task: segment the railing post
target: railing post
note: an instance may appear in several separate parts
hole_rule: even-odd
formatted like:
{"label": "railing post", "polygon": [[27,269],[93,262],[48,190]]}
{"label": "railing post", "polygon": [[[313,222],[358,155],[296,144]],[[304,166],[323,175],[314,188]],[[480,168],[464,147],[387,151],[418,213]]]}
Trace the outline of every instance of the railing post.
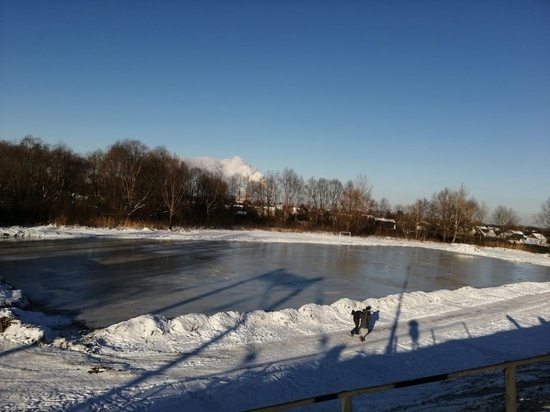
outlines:
{"label": "railing post", "polygon": [[516,412],[516,382],[515,373],[516,369],[515,364],[511,364],[505,368],[505,386],[506,412]]}
{"label": "railing post", "polygon": [[352,412],[352,396],[348,396],[350,395],[342,397],[341,402],[341,411],[344,412]]}

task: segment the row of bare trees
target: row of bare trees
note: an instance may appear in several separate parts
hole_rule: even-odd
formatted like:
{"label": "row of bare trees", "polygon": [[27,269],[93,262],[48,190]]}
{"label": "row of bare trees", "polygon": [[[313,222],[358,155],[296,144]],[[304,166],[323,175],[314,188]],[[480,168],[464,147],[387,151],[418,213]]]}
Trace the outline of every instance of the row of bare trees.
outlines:
{"label": "row of bare trees", "polygon": [[[488,207],[468,195],[468,190],[463,186],[456,190],[445,188],[428,199],[420,199],[410,205],[398,205],[392,209],[387,199],[373,200],[371,185],[364,174],[343,184],[338,179],[312,178],[305,180],[292,169],[286,168],[281,172],[268,172],[261,181],[249,180],[237,176],[227,177],[198,168],[189,168],[186,163],[163,147],[151,149],[137,140],[118,141],[105,151],[98,150],[85,156],[78,155],[65,145],[50,146],[30,135],[17,142],[0,141],[0,225],[49,223],[106,226],[128,225],[135,222],[160,226],[213,226],[228,227],[237,224],[253,226],[300,226],[313,230],[350,231],[361,235],[383,230],[372,217],[393,219],[398,223],[394,232],[406,237],[431,238],[454,242],[465,237],[474,226],[483,222],[488,214]],[[493,222],[502,226],[515,227],[519,221],[514,211],[500,205],[493,213]],[[550,227],[549,217],[543,218],[550,210],[550,198],[540,215],[542,227]],[[244,205],[236,201],[245,197]]]}
{"label": "row of bare trees", "polygon": [[419,199],[414,204],[403,207],[402,212],[398,216],[399,226],[406,238],[413,234],[416,238],[436,234],[444,241],[450,241],[454,243],[458,237],[463,238],[469,234],[475,226],[482,223],[489,211],[485,204],[480,204],[474,197],[468,197],[468,190],[462,186],[457,190],[446,188],[433,195],[431,200]]}
{"label": "row of bare trees", "polygon": [[211,215],[215,205],[224,205],[227,187],[222,177],[200,169],[189,169],[184,162],[161,147],[150,150],[143,143],[133,140],[118,142],[105,151],[98,150],[84,157],[78,155],[64,145],[57,145],[52,148],[36,138],[27,136],[18,143],[0,142],[0,162],[2,166],[0,177],[0,224],[32,224],[50,222],[74,224],[109,225],[120,225],[132,222],[167,222],[169,228],[173,226],[175,218],[179,216],[182,224],[205,224],[205,218]]}

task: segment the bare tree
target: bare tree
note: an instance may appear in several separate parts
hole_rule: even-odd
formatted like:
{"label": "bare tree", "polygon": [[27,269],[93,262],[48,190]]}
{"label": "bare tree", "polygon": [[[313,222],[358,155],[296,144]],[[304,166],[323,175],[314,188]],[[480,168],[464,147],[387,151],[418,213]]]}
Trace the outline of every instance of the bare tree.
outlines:
{"label": "bare tree", "polygon": [[13,144],[4,141],[0,141],[0,163],[1,167],[0,180],[0,224],[10,224],[14,221],[17,221],[15,214],[18,207],[18,199],[22,190],[20,181],[21,179],[20,173],[21,165],[17,155],[17,146]]}
{"label": "bare tree", "polygon": [[157,178],[156,185],[160,193],[161,200],[165,207],[168,215],[168,228],[172,231],[174,218],[182,209],[189,195],[190,179],[190,172],[185,162],[174,155],[169,154],[163,146],[155,149],[151,154],[153,161],[153,172],[156,172]]}
{"label": "bare tree", "polygon": [[87,166],[84,175],[84,182],[88,190],[87,194],[93,204],[92,203],[92,208],[96,210],[96,214],[100,215],[104,212],[106,207],[105,192],[105,182],[101,173],[103,159],[105,155],[102,150],[99,149],[88,154],[85,159]]}
{"label": "bare tree", "polygon": [[100,167],[100,174],[104,182],[105,191],[104,196],[110,208],[114,212],[117,219],[117,223],[120,223],[145,206],[145,203],[151,193],[152,187],[151,183],[142,178],[142,170],[148,150],[147,146],[140,142],[135,140],[126,140],[117,142],[111,146],[103,158]]}
{"label": "bare tree", "polygon": [[265,189],[265,185],[263,181],[247,181],[246,192],[248,202],[255,206],[261,216],[263,216],[266,214],[265,209],[263,206],[264,193]]}
{"label": "bare tree", "polygon": [[372,200],[372,186],[369,181],[366,175],[360,174],[354,181],[356,187],[360,192],[362,198],[365,205],[368,205]]}
{"label": "bare tree", "polygon": [[15,199],[15,208],[19,210],[18,215],[24,221],[34,222],[45,221],[50,217],[50,204],[47,198],[49,185],[47,171],[50,158],[50,147],[40,139],[32,136],[25,136],[14,149],[13,154],[17,160],[13,171],[17,190],[17,195]]}
{"label": "bare tree", "polygon": [[[457,235],[459,234],[465,239],[472,237],[475,231],[475,226],[481,223],[481,220],[479,220],[480,211],[481,207],[475,198],[471,197],[471,198],[465,200],[462,204],[462,210],[455,230]],[[453,242],[457,239],[455,235]]]}
{"label": "bare tree", "polygon": [[324,210],[330,207],[330,183],[326,178],[321,178],[317,180],[316,188],[316,192],[317,206],[319,210]]}
{"label": "bare tree", "polygon": [[439,228],[439,233],[440,233],[444,242],[451,236],[453,224],[453,194],[452,190],[446,187],[438,193],[433,195],[430,204],[430,217],[434,226]]}
{"label": "bare tree", "polygon": [[301,197],[301,193],[303,188],[303,178],[297,174],[293,169],[285,168],[280,176],[280,186],[285,219],[287,217],[291,207],[296,205],[299,201]]}
{"label": "bare tree", "polygon": [[264,179],[265,189],[265,205],[269,207],[273,206],[274,207],[281,202],[280,178],[280,174],[277,172],[267,172]]}
{"label": "bare tree", "polygon": [[261,216],[264,217],[274,214],[272,212],[277,202],[279,175],[273,172],[267,172],[261,181],[248,181],[246,191],[248,200],[255,206]]}
{"label": "bare tree", "polygon": [[205,215],[205,224],[213,224],[212,219],[215,211],[224,207],[224,204],[228,197],[228,187],[221,174],[207,171],[200,169],[191,169],[191,188],[195,198],[196,205],[204,209]]}
{"label": "bare tree", "polygon": [[332,209],[333,213],[336,213],[339,201],[342,191],[342,184],[337,180],[330,181],[324,178],[318,179],[318,180],[313,177],[306,182],[304,190],[305,197],[304,200],[305,204],[309,209],[308,216],[309,214],[310,221],[324,225],[332,219],[328,209]]}
{"label": "bare tree", "polygon": [[517,226],[519,222],[519,219],[515,211],[511,208],[506,208],[505,206],[499,205],[494,211],[492,215],[492,220],[493,224],[500,226],[504,228],[511,228]]}
{"label": "bare tree", "polygon": [[481,224],[485,221],[486,217],[489,213],[489,208],[486,203],[482,201],[478,208],[478,210],[475,216],[475,219]]}
{"label": "bare tree", "polygon": [[468,232],[467,230],[471,222],[476,209],[476,204],[467,198],[468,194],[467,188],[463,185],[451,194],[452,224],[452,228],[453,234],[452,243],[455,243],[459,234],[465,236]]}
{"label": "bare tree", "polygon": [[339,207],[339,203],[343,192],[343,184],[337,179],[333,179],[328,182],[327,186],[326,201],[326,206],[334,213],[336,213]]}
{"label": "bare tree", "polygon": [[399,228],[407,239],[412,234],[414,234],[415,239],[425,239],[427,234],[425,226],[430,208],[429,201],[425,198],[421,199],[417,199],[414,204],[406,206],[402,208],[402,213],[397,213],[396,220]]}
{"label": "bare tree", "polygon": [[382,217],[386,218],[390,217],[391,213],[391,205],[388,199],[384,197],[376,204],[376,206],[377,214]]}
{"label": "bare tree", "polygon": [[319,181],[314,177],[312,177],[306,181],[304,187],[304,200],[305,204],[314,209],[320,209],[320,205],[321,201],[319,191]]}
{"label": "bare tree", "polygon": [[245,189],[247,185],[246,177],[236,174],[229,177],[223,177],[226,183],[228,188],[228,194],[235,199],[243,197]]}
{"label": "bare tree", "polygon": [[359,192],[355,187],[352,180],[348,180],[345,184],[340,198],[340,206],[339,213],[345,226],[345,231],[351,231],[353,223],[357,220],[357,215],[361,213],[361,202]]}
{"label": "bare tree", "polygon": [[534,216],[535,222],[543,228],[549,229],[550,231],[550,198],[548,198],[541,206],[541,211],[537,214]]}
{"label": "bare tree", "polygon": [[433,195],[430,205],[430,216],[433,226],[437,228],[444,242],[450,239],[453,243],[457,240],[458,236],[465,237],[469,236],[470,230],[475,222],[475,218],[479,213],[479,206],[477,202],[474,198],[468,198],[468,189],[463,185],[457,190],[453,190],[446,188],[438,193]]}
{"label": "bare tree", "polygon": [[[42,193],[44,200],[49,204],[50,222],[56,219],[60,219],[65,223],[72,222],[78,220],[77,211],[74,210],[76,202],[80,200],[85,191],[83,184],[83,175],[85,171],[85,164],[84,159],[77,155],[64,144],[58,144],[51,150],[45,172],[45,180],[43,186]],[[80,207],[82,202],[78,202]]]}
{"label": "bare tree", "polygon": [[346,231],[361,230],[361,225],[362,217],[367,213],[367,209],[371,200],[372,187],[369,183],[365,175],[360,175],[353,181],[349,180],[344,186],[340,198],[340,209],[344,222]]}
{"label": "bare tree", "polygon": [[0,204],[6,215],[11,215],[11,222],[21,223],[52,222],[62,216],[64,223],[68,221],[75,197],[81,189],[81,179],[80,175],[84,169],[83,159],[75,154],[65,144],[58,144],[52,149],[40,139],[32,136],[27,136],[18,143],[0,143],[0,159],[2,172],[0,176]]}

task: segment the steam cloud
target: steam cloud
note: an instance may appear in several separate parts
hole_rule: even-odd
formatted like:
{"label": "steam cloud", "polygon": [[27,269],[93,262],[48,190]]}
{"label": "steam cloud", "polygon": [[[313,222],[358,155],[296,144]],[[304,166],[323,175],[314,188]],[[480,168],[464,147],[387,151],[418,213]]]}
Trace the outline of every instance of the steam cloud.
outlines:
{"label": "steam cloud", "polygon": [[224,176],[229,177],[238,176],[251,181],[260,181],[263,179],[263,175],[237,155],[234,158],[218,159],[208,157],[188,158],[181,159],[190,167],[197,167],[215,173],[220,173]]}

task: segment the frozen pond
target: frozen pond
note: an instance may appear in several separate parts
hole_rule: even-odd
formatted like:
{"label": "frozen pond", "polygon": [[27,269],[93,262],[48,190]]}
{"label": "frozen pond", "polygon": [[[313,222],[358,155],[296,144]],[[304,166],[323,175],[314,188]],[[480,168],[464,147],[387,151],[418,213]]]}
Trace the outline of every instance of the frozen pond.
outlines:
{"label": "frozen pond", "polygon": [[174,241],[82,239],[65,240],[27,240],[0,242],[0,273],[5,280],[24,292],[33,303],[47,309],[74,313],[78,319],[93,327],[102,327],[146,313],[159,313],[169,318],[193,312],[212,314],[223,311],[279,310],[286,308],[297,308],[307,303],[330,304],[341,298],[361,300],[414,291],[430,291],[459,288],[463,286],[486,287],[526,281],[542,282],[550,280],[550,267],[463,255],[443,251],[409,247],[399,247],[205,241]]}

